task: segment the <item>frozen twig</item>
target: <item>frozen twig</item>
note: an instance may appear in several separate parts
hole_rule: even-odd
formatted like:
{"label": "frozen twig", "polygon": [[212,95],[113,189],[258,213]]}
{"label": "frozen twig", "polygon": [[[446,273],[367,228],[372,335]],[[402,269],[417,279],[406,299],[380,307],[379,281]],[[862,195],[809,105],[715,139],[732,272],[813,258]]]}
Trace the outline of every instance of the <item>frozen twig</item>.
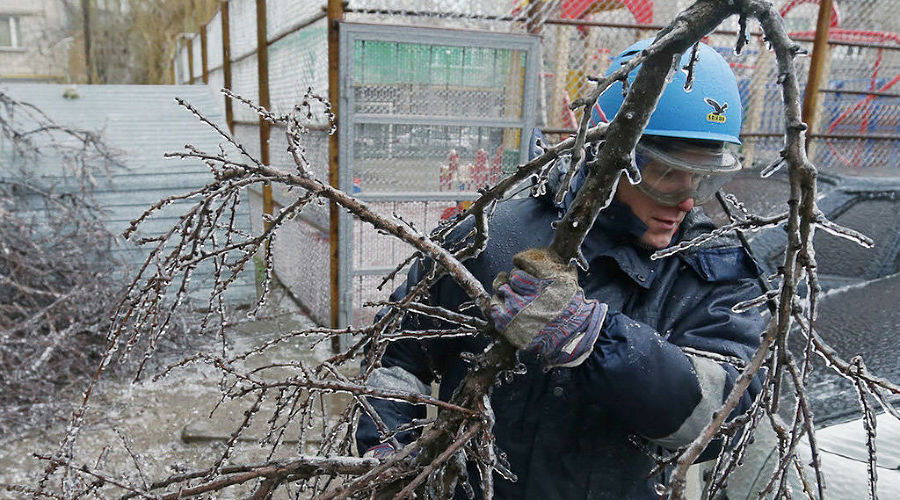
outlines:
{"label": "frozen twig", "polygon": [[[854,380],[860,405],[863,411],[863,424],[866,435],[866,448],[868,453],[867,460],[867,471],[869,476],[868,487],[869,485],[868,496],[871,500],[878,499],[877,490],[876,437],[876,418],[866,398],[868,391],[861,379],[857,378]],[[865,370],[862,360],[858,355],[851,360],[851,365],[856,372],[861,373]]]}
{"label": "frozen twig", "polygon": [[400,500],[413,497],[414,490],[428,478],[433,473],[446,462],[462,447],[481,430],[481,425],[473,425],[452,442],[448,447],[426,465],[416,477],[411,481],[398,493],[394,497],[395,500]]}
{"label": "frozen twig", "polygon": [[[219,478],[191,487],[184,487],[175,492],[161,495],[157,494],[148,498],[157,499],[170,499],[187,498],[221,490],[226,487],[268,477],[291,475],[295,478],[304,477],[311,477],[316,475],[359,474],[365,473],[378,465],[378,460],[371,458],[335,457],[302,456],[296,458],[259,464],[234,465],[221,468]],[[211,469],[178,474],[150,485],[151,491],[209,476]],[[133,498],[134,494],[121,496],[121,500]]]}
{"label": "frozen twig", "polygon": [[659,259],[668,257],[682,251],[700,246],[709,241],[713,240],[731,232],[740,231],[756,230],[776,225],[786,220],[788,216],[787,212],[778,215],[767,217],[763,217],[748,215],[742,220],[733,222],[710,231],[690,240],[684,241],[653,253],[651,259]]}

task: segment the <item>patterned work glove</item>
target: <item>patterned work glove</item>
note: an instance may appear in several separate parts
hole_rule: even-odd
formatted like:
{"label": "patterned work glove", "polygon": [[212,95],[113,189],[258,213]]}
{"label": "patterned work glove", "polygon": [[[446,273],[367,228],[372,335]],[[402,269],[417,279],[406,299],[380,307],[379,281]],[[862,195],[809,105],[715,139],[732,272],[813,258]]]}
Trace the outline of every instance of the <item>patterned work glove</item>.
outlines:
{"label": "patterned work glove", "polygon": [[517,348],[535,352],[542,358],[545,368],[578,366],[589,356],[597,339],[608,309],[607,305],[594,300],[585,299],[583,290],[577,284],[577,273],[573,266],[562,263],[545,248],[532,248],[516,254],[513,259],[515,268],[509,275],[500,272],[493,283],[495,294],[492,300],[491,315],[497,328],[506,339]]}

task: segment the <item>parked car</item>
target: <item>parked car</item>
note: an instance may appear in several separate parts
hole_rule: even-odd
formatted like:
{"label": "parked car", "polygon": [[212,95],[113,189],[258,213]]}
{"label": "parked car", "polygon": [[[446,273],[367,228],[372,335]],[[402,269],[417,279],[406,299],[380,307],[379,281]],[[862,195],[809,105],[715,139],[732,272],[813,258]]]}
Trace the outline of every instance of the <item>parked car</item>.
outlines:
{"label": "parked car", "polygon": [[[900,192],[900,178],[876,178],[842,177],[820,174],[819,184],[821,195],[817,203],[820,209],[828,219],[840,225],[854,229],[872,238],[874,245],[871,249],[865,248],[855,242],[818,230],[814,240],[819,277],[824,291],[881,278],[900,272]],[[761,231],[751,236],[755,256],[763,267],[772,273],[782,262],[784,248],[786,244],[786,233],[780,229]],[[771,181],[786,186],[787,180],[782,176]]]}
{"label": "parked car", "polygon": [[[900,381],[900,309],[896,300],[900,293],[900,179],[851,177],[820,174],[818,206],[830,220],[865,234],[874,240],[873,248],[865,248],[854,242],[819,230],[813,239],[822,290],[815,327],[823,339],[846,361],[859,355],[872,373],[895,382]],[[858,395],[853,384],[830,369],[821,358],[815,357],[807,385],[807,391],[815,418],[817,441],[830,498],[860,498],[865,496],[868,454]],[[729,481],[727,498],[757,498],[757,493],[765,484],[777,457],[773,431],[763,426],[744,465]],[[900,488],[900,421],[882,413],[878,418],[876,446],[878,461],[878,492],[883,499],[895,496]],[[763,180],[745,175],[727,186],[756,213],[770,214],[786,209],[788,183],[784,174]],[[774,273],[782,263],[787,237],[783,225],[748,234],[753,254],[767,273]],[[803,337],[794,334],[789,348],[800,355],[804,347]],[[808,467],[811,457],[808,444],[800,444],[804,466]],[[900,398],[893,398],[894,407],[900,407]],[[799,483],[792,481],[799,495]],[[877,402],[869,401],[880,412]],[[715,217],[718,209],[710,207]]]}
{"label": "parked car", "polygon": [[[846,360],[860,354],[870,370],[891,380],[900,380],[900,357],[897,352],[900,345],[896,335],[900,326],[900,311],[895,300],[900,290],[900,179],[847,177],[822,174],[820,178],[821,194],[818,205],[825,216],[836,223],[863,233],[874,240],[873,248],[866,248],[853,241],[819,230],[813,238],[821,291],[816,327],[821,336]],[[845,379],[835,380],[831,372],[822,366],[811,374],[810,384],[813,407],[821,424],[842,419],[854,411],[855,392]],[[787,237],[783,225],[749,234],[752,252],[767,273],[774,273],[782,263]],[[783,175],[774,179],[766,179],[743,187],[755,193],[777,190],[787,191],[787,178]],[[765,189],[758,187],[766,183],[776,186]],[[827,375],[827,381],[818,378]]]}

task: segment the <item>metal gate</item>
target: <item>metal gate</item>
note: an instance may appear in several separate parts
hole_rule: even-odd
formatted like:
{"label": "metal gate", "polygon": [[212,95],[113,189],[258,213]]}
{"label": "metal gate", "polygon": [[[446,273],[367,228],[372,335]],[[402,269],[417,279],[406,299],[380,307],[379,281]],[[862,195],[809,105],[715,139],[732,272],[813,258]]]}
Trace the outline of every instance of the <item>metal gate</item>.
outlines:
{"label": "metal gate", "polygon": [[[465,203],[477,197],[477,188],[494,183],[526,159],[528,139],[535,122],[536,92],[540,43],[538,36],[459,30],[342,23],[340,27],[340,79],[341,99],[339,107],[340,188],[371,204],[380,214],[395,214],[424,233],[465,207]],[[390,236],[386,236],[344,213],[339,220],[340,264],[340,325],[363,325],[371,320],[378,309],[361,307],[367,302],[385,299],[387,291],[400,283],[388,282],[379,290],[384,277],[412,253],[411,247]]]}

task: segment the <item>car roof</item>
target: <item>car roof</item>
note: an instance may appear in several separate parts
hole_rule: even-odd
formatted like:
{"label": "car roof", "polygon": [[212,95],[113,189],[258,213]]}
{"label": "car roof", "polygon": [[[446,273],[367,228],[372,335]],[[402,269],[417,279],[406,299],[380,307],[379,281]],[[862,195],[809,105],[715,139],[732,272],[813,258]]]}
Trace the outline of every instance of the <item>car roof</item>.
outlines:
{"label": "car roof", "polygon": [[[814,241],[821,287],[826,290],[884,277],[900,271],[900,178],[882,177],[853,177],[830,174],[820,174],[818,183],[820,195],[816,205],[830,221],[863,234],[875,241],[873,248],[865,248],[849,239],[829,234],[820,227],[817,231]],[[750,195],[748,206],[751,211],[763,215],[772,215],[787,209],[786,203],[789,186],[786,174],[782,173],[770,179],[755,179],[745,176],[732,182],[726,188],[737,188],[739,200],[743,195]],[[774,273],[783,262],[783,254],[787,239],[783,226],[767,228],[748,235],[755,258],[768,273]]]}

